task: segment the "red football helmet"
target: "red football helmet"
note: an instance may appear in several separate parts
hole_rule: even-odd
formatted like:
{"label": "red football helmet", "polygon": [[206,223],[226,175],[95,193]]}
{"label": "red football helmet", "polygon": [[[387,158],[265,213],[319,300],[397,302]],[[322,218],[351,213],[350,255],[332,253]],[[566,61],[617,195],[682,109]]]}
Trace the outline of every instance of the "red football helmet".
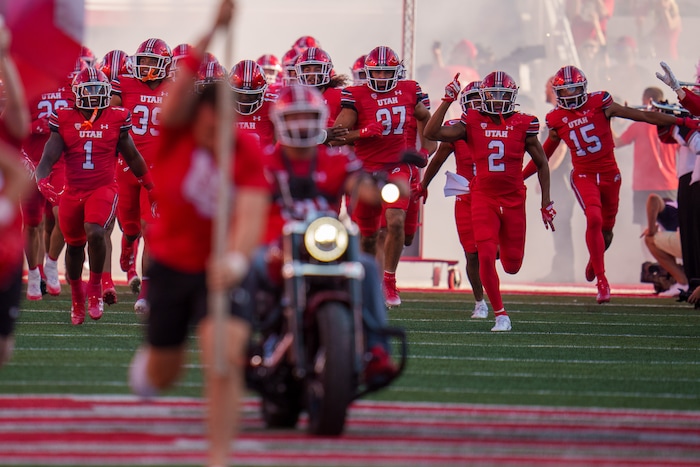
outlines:
{"label": "red football helmet", "polygon": [[483,78],[479,87],[479,91],[481,99],[481,111],[492,114],[506,114],[515,111],[515,101],[517,97],[518,88],[512,77],[506,73],[501,71],[496,71],[490,73]]}
{"label": "red football helmet", "polygon": [[121,50],[113,50],[109,52],[97,63],[96,68],[103,72],[111,80],[115,80],[118,76],[126,74],[131,74],[131,67],[129,58],[125,52]]}
{"label": "red football helmet", "polygon": [[282,67],[279,59],[274,55],[270,54],[266,54],[259,57],[256,61],[257,64],[261,66],[264,71],[268,84],[273,84],[276,82],[279,75],[282,71]]}
{"label": "red football helmet", "polygon": [[271,109],[270,116],[275,128],[277,141],[284,146],[297,147],[303,148],[316,146],[322,143],[322,132],[325,128],[328,115],[328,109],[321,93],[315,87],[297,85],[293,84],[280,89],[278,97]]}
{"label": "red football helmet", "polygon": [[212,54],[208,54],[202,62],[197,72],[195,80],[195,92],[200,93],[210,84],[226,80],[227,73],[225,69]]}
{"label": "red football helmet", "polygon": [[281,59],[284,73],[282,80],[284,85],[296,84],[297,82],[296,71],[295,67],[296,61],[299,55],[296,50],[291,49],[285,53]]}
{"label": "red football helmet", "polygon": [[302,36],[295,41],[291,48],[297,52],[295,53],[300,54],[307,49],[312,47],[321,48],[320,44],[314,37],[310,36]]}
{"label": "red football helmet", "polygon": [[92,67],[87,67],[78,73],[74,78],[72,82],[72,90],[76,98],[76,107],[82,109],[103,109],[109,107],[111,96],[111,86],[109,78],[103,72]]}
{"label": "red football helmet", "polygon": [[314,47],[310,47],[300,54],[295,64],[296,75],[299,83],[303,85],[319,87],[329,83],[332,76],[330,76],[333,66],[331,59],[327,52],[319,48]]}
{"label": "red football helmet", "polygon": [[91,49],[86,46],[82,46],[81,49],[80,53],[79,58],[85,62],[87,66],[94,66],[96,58],[94,54]]}
{"label": "red football helmet", "polygon": [[351,71],[353,79],[353,85],[358,86],[366,83],[367,79],[366,80],[365,61],[366,55],[362,55],[356,59],[351,68]]}
{"label": "red football helmet", "polygon": [[265,92],[268,85],[263,68],[258,64],[251,60],[242,60],[233,67],[229,75],[229,83],[234,93],[235,99],[235,107],[238,112],[243,115],[249,115],[254,113],[262,106]]}
{"label": "red football helmet", "polygon": [[460,95],[460,104],[463,112],[466,113],[468,109],[481,110],[481,100],[480,89],[481,81],[472,81],[463,88]]}
{"label": "red football helmet", "polygon": [[172,49],[172,56],[169,74],[172,78],[176,77],[177,71],[177,62],[183,57],[192,53],[193,46],[187,43],[183,43],[178,45]]}
{"label": "red football helmet", "polygon": [[172,54],[170,48],[162,39],[152,38],[143,42],[138,48],[136,52],[133,56],[133,73],[135,77],[145,82],[164,79],[169,76],[170,68],[172,60]]}
{"label": "red football helmet", "polygon": [[402,66],[399,57],[391,48],[384,46],[380,46],[373,49],[365,58],[365,70],[367,78],[367,84],[369,88],[377,92],[387,92],[394,88],[399,80],[400,70]]}
{"label": "red football helmet", "polygon": [[587,89],[587,79],[585,75],[579,68],[570,65],[563,67],[557,71],[552,80],[552,86],[555,93],[557,102],[560,107],[567,109],[575,109],[580,107],[585,104],[588,98]]}

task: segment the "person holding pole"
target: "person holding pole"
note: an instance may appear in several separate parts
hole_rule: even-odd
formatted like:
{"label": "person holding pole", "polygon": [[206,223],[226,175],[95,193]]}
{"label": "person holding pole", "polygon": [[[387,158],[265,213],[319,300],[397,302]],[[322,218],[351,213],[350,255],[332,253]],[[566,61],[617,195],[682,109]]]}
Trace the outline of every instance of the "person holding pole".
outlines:
{"label": "person holding pole", "polygon": [[[232,161],[227,182],[235,184],[235,197],[227,219],[216,219],[220,164],[217,160],[219,132],[232,129],[232,121],[221,122],[217,117],[220,93],[230,96],[227,83],[208,86],[200,94],[192,93],[191,78],[199,67],[200,59],[216,31],[227,27],[233,15],[233,1],[222,0],[213,28],[200,40],[192,54],[179,61],[179,79],[174,82],[163,108],[161,140],[153,173],[159,216],[147,235],[152,241],[151,285],[148,297],[151,307],[147,322],[146,341],[135,354],[129,372],[129,382],[133,392],[144,397],[150,397],[174,384],[184,368],[188,328],[195,325],[204,375],[205,396],[207,400],[208,463],[210,467],[226,465],[231,441],[237,426],[238,403],[243,391],[242,367],[250,331],[248,315],[252,297],[244,291],[250,255],[257,246],[263,230],[269,202],[269,186],[263,174],[262,155],[254,139],[241,134],[236,135],[235,154],[229,150],[228,159]],[[212,224],[223,220],[228,226],[224,255],[212,255]],[[232,289],[224,316],[217,317],[207,313],[211,290],[220,293]],[[222,328],[224,340],[215,347],[215,331]],[[223,363],[223,368],[214,365],[215,360]]]}

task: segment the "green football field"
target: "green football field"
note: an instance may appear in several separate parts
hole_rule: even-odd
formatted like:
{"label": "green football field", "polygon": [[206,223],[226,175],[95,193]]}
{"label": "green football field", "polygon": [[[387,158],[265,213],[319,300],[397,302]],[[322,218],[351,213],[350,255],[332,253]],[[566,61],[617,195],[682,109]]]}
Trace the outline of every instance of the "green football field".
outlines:
{"label": "green football field", "polygon": [[[458,293],[402,293],[404,304],[390,312],[391,325],[405,327],[409,340],[409,361],[404,375],[389,388],[371,397],[376,400],[555,406],[700,410],[700,311],[670,299],[613,297],[612,304],[596,305],[593,297],[524,295],[508,295],[504,301],[513,321],[513,331],[506,333],[490,333],[493,320],[470,320],[468,311],[473,304],[470,293]],[[124,288],[119,288],[120,303],[106,308],[104,316],[98,323],[89,319],[81,326],[70,325],[68,290],[62,296],[24,303],[16,332],[16,347],[13,361],[0,371],[0,394],[128,394],[126,376],[129,362],[142,337],[143,330],[132,310],[134,297]],[[179,386],[167,395],[196,396],[201,395],[201,378],[195,351],[190,353],[189,371]]]}

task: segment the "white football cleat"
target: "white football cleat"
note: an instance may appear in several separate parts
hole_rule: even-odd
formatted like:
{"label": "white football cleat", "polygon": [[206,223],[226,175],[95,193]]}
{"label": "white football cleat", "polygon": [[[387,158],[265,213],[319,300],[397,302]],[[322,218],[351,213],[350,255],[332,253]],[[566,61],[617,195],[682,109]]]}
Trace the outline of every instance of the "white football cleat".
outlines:
{"label": "white football cleat", "polygon": [[473,312],[471,316],[472,319],[484,319],[488,317],[489,310],[488,306],[484,300],[476,303]]}
{"label": "white football cleat", "polygon": [[27,282],[27,288],[26,295],[28,300],[42,300],[41,283],[41,277],[38,268],[36,268],[28,271]]}
{"label": "white football cleat", "polygon": [[150,307],[146,299],[140,298],[135,302],[134,306],[134,310],[136,314],[140,317],[144,317],[149,313],[150,309]]}
{"label": "white football cleat", "polygon": [[501,316],[496,316],[494,328],[493,326],[491,330],[493,332],[499,332],[510,331],[512,328],[510,319],[508,315],[499,315]]}

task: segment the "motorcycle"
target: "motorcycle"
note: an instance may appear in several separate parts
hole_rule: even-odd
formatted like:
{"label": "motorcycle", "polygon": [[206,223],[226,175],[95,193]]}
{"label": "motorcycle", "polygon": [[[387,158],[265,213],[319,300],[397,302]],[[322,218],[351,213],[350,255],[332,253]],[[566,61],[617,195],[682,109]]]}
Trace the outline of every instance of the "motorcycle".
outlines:
{"label": "motorcycle", "polygon": [[253,334],[249,348],[246,376],[247,385],[262,396],[261,411],[267,428],[295,428],[303,410],[308,413],[308,432],[313,435],[334,436],[343,433],[348,409],[354,400],[388,385],[402,373],[405,366],[407,351],[406,335],[402,329],[387,327],[377,332],[397,342],[399,354],[397,371],[392,376],[379,381],[368,381],[365,376],[366,359],[363,321],[362,286],[364,268],[360,261],[359,229],[353,222],[325,206],[306,200],[301,207],[293,202],[285,183],[280,183],[287,217],[279,249],[268,249],[268,257],[278,258],[278,262],[268,261],[268,272],[281,274],[282,287],[261,287],[256,296],[257,310],[253,319]]}

